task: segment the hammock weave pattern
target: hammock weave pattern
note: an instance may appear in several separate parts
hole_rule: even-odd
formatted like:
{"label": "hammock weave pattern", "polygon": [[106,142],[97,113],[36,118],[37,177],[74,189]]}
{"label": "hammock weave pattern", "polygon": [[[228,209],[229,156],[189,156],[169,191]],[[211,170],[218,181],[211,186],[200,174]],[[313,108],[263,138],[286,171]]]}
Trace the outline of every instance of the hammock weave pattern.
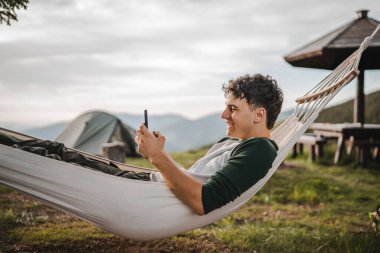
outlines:
{"label": "hammock weave pattern", "polygon": [[[314,88],[304,96],[296,100],[297,105],[292,115],[272,132],[272,138],[279,146],[278,155],[266,176],[232,202],[203,216],[199,216],[194,213],[178,199],[174,195],[164,183],[141,181],[117,177],[71,164],[44,157],[0,144],[0,182],[21,192],[32,196],[53,207],[78,217],[119,236],[136,240],[150,240],[163,238],[204,226],[214,222],[237,210],[263,187],[285,158],[289,151],[299,138],[309,127],[329,101],[348,83],[359,74],[358,66],[362,53],[368,46],[379,26],[371,37],[365,39],[358,50],[343,62]],[[23,139],[30,139],[31,137],[1,128],[1,132]],[[145,169],[130,166],[123,164],[117,164],[122,169],[140,171]],[[84,154],[93,159],[109,162],[105,159],[89,154]]]}

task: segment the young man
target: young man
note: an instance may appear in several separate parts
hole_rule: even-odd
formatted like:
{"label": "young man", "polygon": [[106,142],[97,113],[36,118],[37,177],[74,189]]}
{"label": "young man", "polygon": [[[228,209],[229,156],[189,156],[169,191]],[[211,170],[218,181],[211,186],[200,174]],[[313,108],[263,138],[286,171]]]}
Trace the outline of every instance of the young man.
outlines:
{"label": "young man", "polygon": [[[274,141],[270,140],[270,131],[273,127],[281,108],[283,100],[283,94],[276,82],[269,76],[264,76],[257,74],[253,76],[248,75],[229,81],[223,88],[226,101],[226,106],[221,116],[226,121],[228,138],[223,139],[212,147],[208,153],[191,168],[189,173],[179,167],[164,149],[165,137],[158,132],[152,133],[142,124],[137,131],[136,141],[140,154],[151,162],[159,171],[165,182],[175,195],[199,215],[204,215],[222,206],[235,199],[265,176],[270,168],[277,154],[278,147]],[[204,183],[199,181],[192,175],[203,171],[214,172],[208,181]]]}

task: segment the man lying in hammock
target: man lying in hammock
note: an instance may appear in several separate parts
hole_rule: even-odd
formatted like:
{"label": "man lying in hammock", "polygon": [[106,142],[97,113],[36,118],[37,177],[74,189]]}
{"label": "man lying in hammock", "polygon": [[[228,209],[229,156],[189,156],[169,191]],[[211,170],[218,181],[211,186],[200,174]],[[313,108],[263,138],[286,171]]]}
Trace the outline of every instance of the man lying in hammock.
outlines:
{"label": "man lying in hammock", "polygon": [[221,116],[227,123],[227,137],[221,140],[210,149],[207,154],[189,169],[193,173],[203,173],[212,172],[213,174],[207,182],[202,183],[178,166],[164,149],[165,137],[158,132],[150,132],[143,123],[137,131],[136,141],[139,153],[153,164],[160,172],[151,174],[151,179],[156,181],[161,175],[165,182],[175,195],[199,215],[206,214],[213,210],[222,206],[235,199],[265,176],[270,168],[277,154],[278,147],[274,141],[270,140],[270,131],[273,127],[281,108],[283,100],[283,94],[276,82],[269,76],[264,76],[257,74],[253,76],[248,75],[229,81],[223,88],[226,100],[226,106]]}
{"label": "man lying in hammock", "polygon": [[[137,132],[136,141],[138,145],[138,151],[154,165],[160,171],[151,173],[127,171],[122,171],[111,163],[107,164],[87,157],[76,151],[67,149],[62,143],[32,139],[33,140],[23,140],[0,133],[0,143],[55,159],[77,164],[106,173],[127,178],[150,181],[164,181],[178,198],[200,215],[206,214],[222,206],[235,199],[265,176],[270,168],[277,154],[278,146],[270,139],[270,132],[281,109],[283,98],[282,92],[274,79],[257,74],[253,76],[246,75],[230,81],[223,88],[226,99],[226,106],[221,116],[227,123],[227,137],[218,142],[209,150],[205,156],[198,161],[187,171],[179,167],[164,149],[165,137],[158,132],[152,133],[142,124]],[[204,183],[197,180],[193,175],[212,175],[210,179]]]}

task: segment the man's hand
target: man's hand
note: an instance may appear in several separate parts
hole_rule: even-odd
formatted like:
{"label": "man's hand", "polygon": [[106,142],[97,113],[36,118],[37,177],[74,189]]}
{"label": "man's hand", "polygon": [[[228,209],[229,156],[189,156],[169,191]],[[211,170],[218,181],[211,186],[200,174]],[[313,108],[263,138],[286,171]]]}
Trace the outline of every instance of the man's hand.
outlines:
{"label": "man's hand", "polygon": [[136,133],[137,133],[135,140],[138,145],[138,151],[142,156],[150,161],[160,172],[164,178],[166,184],[178,198],[191,208],[199,215],[203,215],[204,213],[202,201],[202,184],[196,180],[196,179],[182,171],[165,151],[164,149],[165,141],[165,137],[158,132],[151,133],[142,123]]}
{"label": "man's hand", "polygon": [[165,138],[166,137],[162,136],[159,132],[153,132],[153,133],[148,130],[144,124],[141,124],[139,129],[136,132],[135,142],[137,143],[138,147],[138,152],[145,158],[152,162],[152,158],[160,156],[164,152]]}

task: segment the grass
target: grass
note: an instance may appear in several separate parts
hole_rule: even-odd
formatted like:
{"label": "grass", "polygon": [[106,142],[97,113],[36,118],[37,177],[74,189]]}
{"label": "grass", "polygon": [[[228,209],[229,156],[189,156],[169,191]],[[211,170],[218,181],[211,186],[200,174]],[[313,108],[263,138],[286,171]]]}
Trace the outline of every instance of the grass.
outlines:
{"label": "grass", "polygon": [[280,169],[267,185],[253,198],[248,205],[228,218],[227,225],[218,228],[215,233],[221,240],[226,241],[238,251],[253,248],[260,252],[378,252],[380,248],[380,237],[370,230],[367,215],[368,211],[373,211],[380,197],[380,192],[376,190],[379,180],[379,173],[356,169],[350,169],[338,167],[327,167],[311,164],[306,167],[301,166],[306,163],[302,160],[291,161],[292,169]]}
{"label": "grass", "polygon": [[[380,236],[372,230],[367,216],[368,212],[373,211],[380,202],[379,184],[380,180],[380,170],[357,168],[347,157],[342,166],[332,166],[328,157],[332,154],[327,150],[327,158],[316,163],[307,162],[307,154],[296,159],[288,158],[260,192],[256,195],[240,210],[209,226],[165,239],[148,242],[138,242],[120,238],[68,215],[45,206],[39,202],[13,191],[6,186],[0,185],[0,252],[162,252],[367,252],[380,252]],[[187,168],[207,151],[203,149],[173,154],[174,159]],[[129,159],[127,163],[147,167],[147,162],[141,159]]]}

